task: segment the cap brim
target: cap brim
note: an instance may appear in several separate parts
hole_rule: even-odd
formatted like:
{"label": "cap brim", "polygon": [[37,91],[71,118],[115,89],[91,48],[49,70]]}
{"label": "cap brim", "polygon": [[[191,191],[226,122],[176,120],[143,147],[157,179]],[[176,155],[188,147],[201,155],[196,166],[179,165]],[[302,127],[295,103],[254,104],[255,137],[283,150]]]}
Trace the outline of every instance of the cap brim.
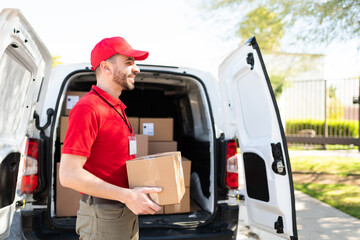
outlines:
{"label": "cap brim", "polygon": [[133,50],[129,51],[121,53],[120,54],[131,57],[134,57],[135,60],[144,60],[148,57],[149,53],[146,51],[136,50]]}

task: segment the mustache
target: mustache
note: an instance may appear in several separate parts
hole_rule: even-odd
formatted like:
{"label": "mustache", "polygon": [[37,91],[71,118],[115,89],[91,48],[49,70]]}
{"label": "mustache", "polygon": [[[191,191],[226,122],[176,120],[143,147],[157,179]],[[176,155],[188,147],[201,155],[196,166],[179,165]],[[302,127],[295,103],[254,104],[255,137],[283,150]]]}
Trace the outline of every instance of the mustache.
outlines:
{"label": "mustache", "polygon": [[133,78],[136,77],[137,73],[132,73],[128,75],[129,78]]}

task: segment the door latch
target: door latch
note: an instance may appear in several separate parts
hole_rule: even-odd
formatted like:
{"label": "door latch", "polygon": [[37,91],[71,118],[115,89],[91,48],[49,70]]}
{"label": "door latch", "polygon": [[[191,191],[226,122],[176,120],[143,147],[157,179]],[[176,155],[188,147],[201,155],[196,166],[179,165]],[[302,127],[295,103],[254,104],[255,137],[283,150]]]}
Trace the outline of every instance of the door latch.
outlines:
{"label": "door latch", "polygon": [[274,228],[276,229],[276,233],[280,234],[283,233],[284,233],[283,227],[284,228],[283,224],[283,220],[281,216],[279,216],[277,220],[274,224]]}
{"label": "door latch", "polygon": [[284,161],[282,151],[280,142],[276,144],[271,143],[272,153],[274,160],[272,164],[272,167],[273,171],[277,174],[284,175],[286,174]]}
{"label": "door latch", "polygon": [[254,69],[254,65],[255,61],[254,58],[253,53],[248,53],[247,58],[246,57],[247,65],[248,63],[251,67],[249,68],[252,70]]}

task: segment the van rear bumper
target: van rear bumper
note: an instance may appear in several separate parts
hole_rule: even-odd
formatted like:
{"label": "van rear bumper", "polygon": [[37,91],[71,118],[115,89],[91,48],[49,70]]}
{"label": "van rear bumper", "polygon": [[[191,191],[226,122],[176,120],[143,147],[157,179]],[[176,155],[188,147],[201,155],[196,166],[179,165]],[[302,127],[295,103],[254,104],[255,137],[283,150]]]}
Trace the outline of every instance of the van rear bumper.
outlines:
{"label": "van rear bumper", "polygon": [[[219,240],[236,239],[238,224],[238,216],[239,210],[238,206],[230,206],[226,204],[218,204],[216,213],[208,224],[190,228],[182,227],[184,228],[151,227],[151,225],[146,227],[140,227],[139,240],[153,240],[157,239],[162,240],[183,240],[187,239],[206,240]],[[55,239],[62,239],[67,240],[74,239],[78,239],[78,235],[75,233],[74,228],[61,229],[51,226],[44,215],[46,215],[46,211],[32,211],[28,212],[24,212],[21,217],[22,233],[22,239],[44,239],[48,240]]]}
{"label": "van rear bumper", "polygon": [[[214,229],[207,231],[202,231],[196,230],[190,233],[186,234],[182,231],[178,232],[178,234],[173,230],[167,230],[166,232],[156,231],[152,231],[152,233],[148,235],[145,231],[140,231],[140,240],[157,240],[155,239],[164,240],[175,240],[173,239],[182,240],[188,239],[205,240],[221,240],[236,239],[236,234],[237,228],[236,226],[234,230],[226,229],[224,229],[218,232],[214,232],[213,233]],[[165,236],[160,234],[165,234]],[[173,234],[172,236],[170,235]],[[149,235],[154,235],[152,236]]]}

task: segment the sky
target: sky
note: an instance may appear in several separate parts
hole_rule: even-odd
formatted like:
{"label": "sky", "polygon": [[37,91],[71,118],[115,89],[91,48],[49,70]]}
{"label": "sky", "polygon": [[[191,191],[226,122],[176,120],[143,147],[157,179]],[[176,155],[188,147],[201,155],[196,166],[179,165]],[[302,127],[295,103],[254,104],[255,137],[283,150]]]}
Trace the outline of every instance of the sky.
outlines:
{"label": "sky", "polygon": [[[225,57],[239,46],[239,39],[231,35],[237,20],[224,12],[223,21],[218,21],[205,13],[201,6],[200,1],[182,0],[171,1],[161,0],[104,0],[100,1],[90,0],[63,0],[59,1],[39,0],[0,0],[0,10],[4,8],[18,8],[30,23],[53,56],[60,56],[59,61],[66,64],[84,62],[89,62],[90,53],[95,44],[105,37],[122,36],[136,49],[149,51],[149,58],[141,63],[150,64],[191,67],[210,72],[216,75],[218,66]],[[321,53],[325,54],[324,67],[325,71],[324,75],[328,78],[336,78],[356,76],[360,75],[359,54],[355,40],[344,45],[334,44],[325,49]],[[313,51],[310,47],[306,53],[319,53],[319,49]]]}

